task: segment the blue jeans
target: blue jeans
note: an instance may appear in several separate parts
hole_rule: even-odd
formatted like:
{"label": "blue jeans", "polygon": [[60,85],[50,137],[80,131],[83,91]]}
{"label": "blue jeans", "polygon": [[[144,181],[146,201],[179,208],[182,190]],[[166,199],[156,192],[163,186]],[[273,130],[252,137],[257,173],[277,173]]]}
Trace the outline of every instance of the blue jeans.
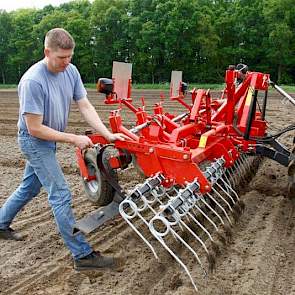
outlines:
{"label": "blue jeans", "polygon": [[27,161],[22,182],[12,195],[9,197],[0,209],[0,229],[7,229],[18,212],[31,200],[39,194],[42,185],[48,194],[48,200],[53,212],[58,229],[66,245],[72,253],[74,259],[78,259],[88,255],[93,251],[81,233],[73,236],[72,229],[75,222],[71,206],[72,201],[72,197],[60,166],[56,158],[56,143],[42,140],[29,135],[26,131],[20,131],[18,139],[19,146]]}

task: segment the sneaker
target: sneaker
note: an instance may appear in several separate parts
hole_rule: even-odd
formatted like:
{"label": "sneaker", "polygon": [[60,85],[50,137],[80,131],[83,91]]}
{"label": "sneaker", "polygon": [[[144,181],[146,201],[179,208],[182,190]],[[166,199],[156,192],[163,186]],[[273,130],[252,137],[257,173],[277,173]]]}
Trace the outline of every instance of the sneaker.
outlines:
{"label": "sneaker", "polygon": [[94,251],[85,257],[79,259],[75,259],[74,262],[74,268],[79,271],[80,270],[87,270],[105,268],[112,268],[116,267],[116,261],[113,257],[109,257],[103,256],[98,251]]}
{"label": "sneaker", "polygon": [[23,236],[20,234],[15,232],[13,229],[9,227],[10,228],[4,229],[0,229],[0,239],[9,240],[14,240],[18,241],[23,240]]}

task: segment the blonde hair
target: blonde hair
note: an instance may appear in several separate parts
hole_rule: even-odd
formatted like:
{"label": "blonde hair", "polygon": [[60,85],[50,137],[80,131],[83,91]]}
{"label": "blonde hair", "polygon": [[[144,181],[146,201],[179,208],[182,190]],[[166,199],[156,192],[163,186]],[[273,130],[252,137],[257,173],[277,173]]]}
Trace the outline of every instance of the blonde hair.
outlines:
{"label": "blonde hair", "polygon": [[54,28],[47,32],[47,33],[45,37],[44,46],[45,48],[49,48],[55,50],[59,49],[57,48],[64,49],[74,49],[75,45],[75,42],[73,38],[70,34],[70,33],[65,30],[62,28]]}

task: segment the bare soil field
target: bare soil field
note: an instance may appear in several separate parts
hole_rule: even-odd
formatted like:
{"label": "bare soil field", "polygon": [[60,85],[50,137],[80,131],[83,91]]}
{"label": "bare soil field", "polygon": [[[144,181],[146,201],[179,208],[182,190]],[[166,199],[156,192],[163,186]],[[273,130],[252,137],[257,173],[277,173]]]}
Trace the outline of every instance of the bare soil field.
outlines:
{"label": "bare soil field", "polygon": [[[161,261],[157,262],[147,247],[119,216],[87,237],[92,246],[106,254],[125,258],[125,263],[120,269],[91,272],[76,272],[72,266],[72,259],[57,232],[52,214],[48,205],[46,192],[42,191],[37,197],[22,210],[13,223],[13,228],[26,235],[25,241],[0,241],[0,293],[4,295],[18,294],[25,295],[65,294],[134,295],[185,295],[196,294],[188,278],[178,264],[163,250],[159,249]],[[222,247],[221,253],[217,258],[216,269],[204,278],[197,263],[191,262],[189,266],[196,280],[199,290],[198,294],[211,295],[295,295],[295,217],[292,213],[292,203],[286,198],[287,190],[287,169],[266,158],[251,182],[241,189],[240,195],[246,205],[245,211],[233,228],[233,236],[231,241]],[[0,207],[18,185],[21,179],[25,162],[17,146],[16,129],[18,114],[18,98],[15,90],[1,90],[0,95]],[[73,194],[73,207],[76,217],[80,218],[95,208],[86,198],[76,164],[74,147],[66,144],[58,144],[58,156]],[[274,129],[294,123],[294,108],[290,105],[283,104],[279,97],[271,93],[267,113],[267,120]],[[78,113],[77,109],[73,106],[67,131],[83,134],[87,127]],[[103,105],[103,97],[98,97],[94,91],[90,90],[89,97],[106,124],[112,106]],[[148,110],[158,100],[160,92],[155,90],[143,91],[136,90],[133,94],[137,98],[144,96]],[[132,187],[139,181],[133,171],[128,171],[122,177],[125,187]],[[169,111],[182,113],[182,107],[173,102],[166,102]],[[134,120],[132,114],[128,113],[124,118],[126,126],[131,127]],[[283,142],[288,146],[292,145],[293,134],[283,137]]]}

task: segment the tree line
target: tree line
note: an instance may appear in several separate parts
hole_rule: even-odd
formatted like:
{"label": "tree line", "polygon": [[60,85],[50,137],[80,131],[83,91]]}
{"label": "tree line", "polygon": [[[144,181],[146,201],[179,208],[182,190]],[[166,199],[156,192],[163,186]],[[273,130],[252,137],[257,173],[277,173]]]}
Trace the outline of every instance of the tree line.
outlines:
{"label": "tree line", "polygon": [[182,70],[185,81],[192,82],[221,83],[225,70],[230,64],[246,63],[251,70],[267,72],[271,74],[273,80],[279,83],[294,84],[295,72],[295,0],[124,0],[77,0],[54,7],[49,5],[41,9],[20,9],[9,13],[0,9],[0,83],[17,83],[28,67],[43,57],[44,34],[53,27],[63,27],[75,37],[76,45],[73,62],[79,68],[84,82],[93,83],[100,77],[111,77],[112,60],[133,63],[133,82],[142,83],[160,83],[169,81],[171,70]]}

